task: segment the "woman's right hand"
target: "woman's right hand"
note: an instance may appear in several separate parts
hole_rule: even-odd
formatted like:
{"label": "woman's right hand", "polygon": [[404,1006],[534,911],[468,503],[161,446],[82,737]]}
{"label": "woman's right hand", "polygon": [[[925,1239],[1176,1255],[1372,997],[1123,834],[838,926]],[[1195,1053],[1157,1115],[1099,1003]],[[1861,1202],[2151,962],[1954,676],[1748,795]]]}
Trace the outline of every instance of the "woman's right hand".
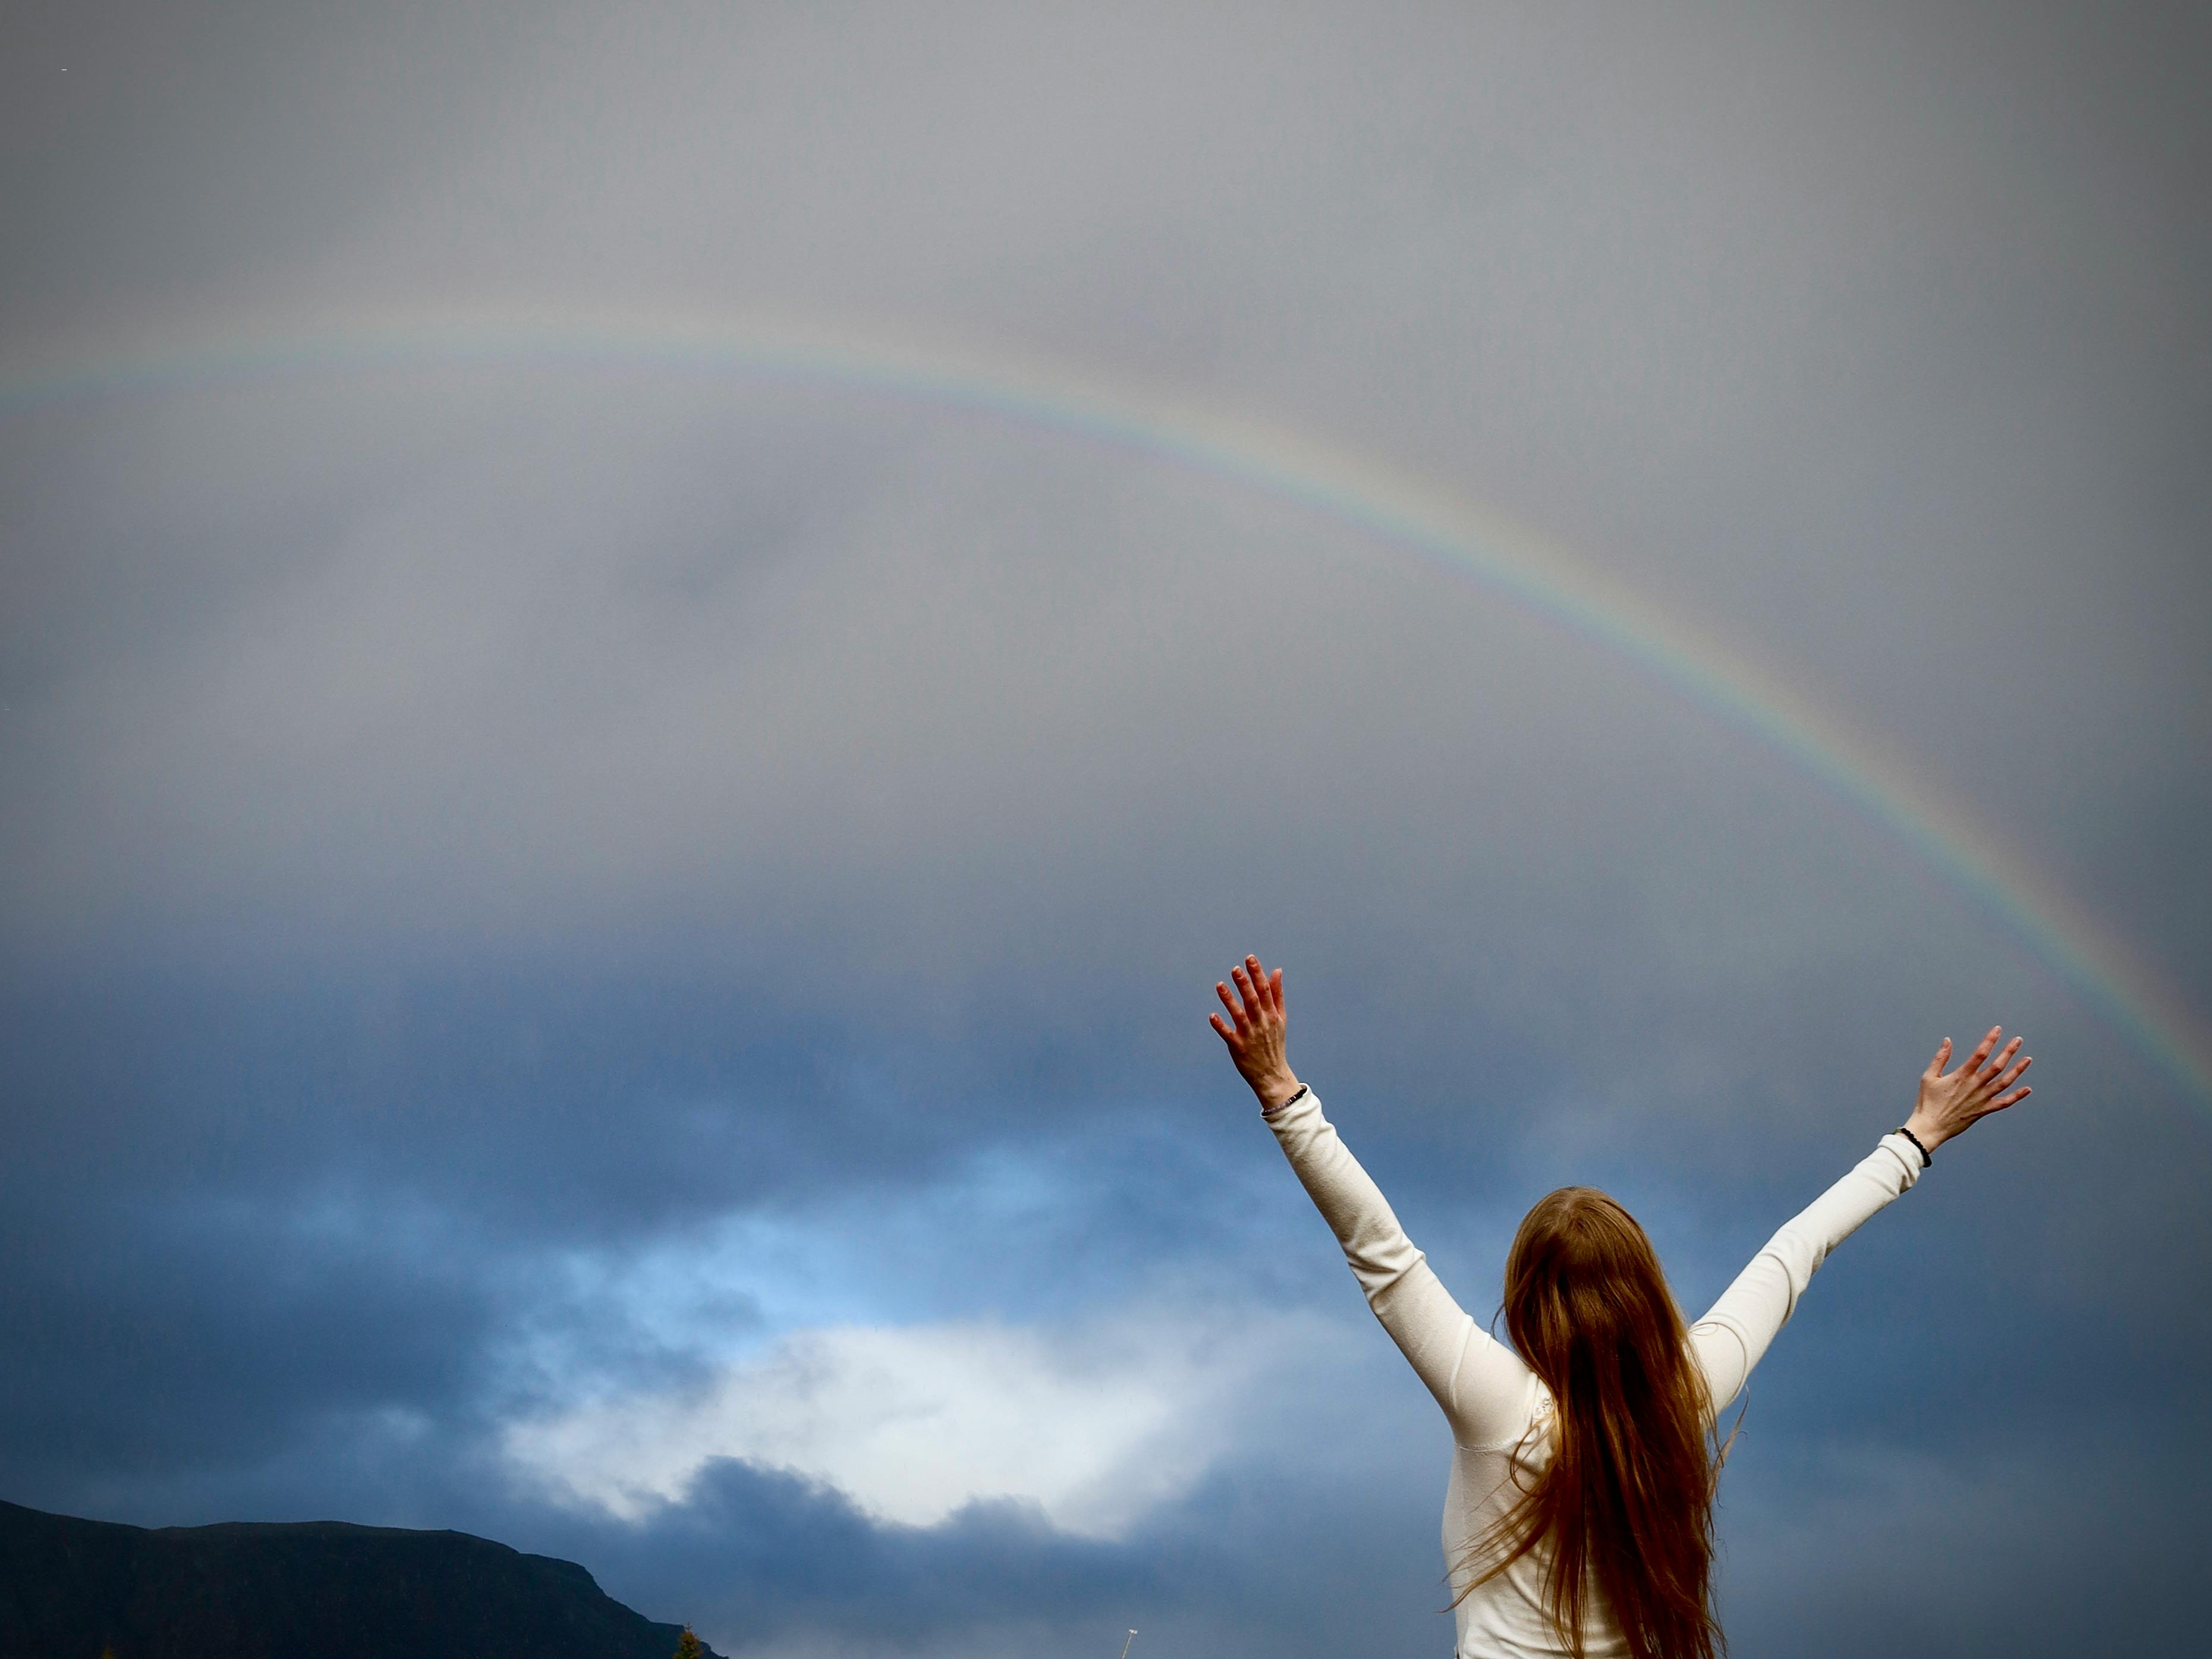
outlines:
{"label": "woman's right hand", "polygon": [[1238,994],[1232,998],[1227,984],[1217,981],[1216,993],[1234,1023],[1224,1022],[1220,1014],[1210,1015],[1210,1023],[1225,1043],[1234,1064],[1267,1111],[1277,1110],[1300,1092],[1301,1085],[1287,1063],[1285,1047],[1286,1018],[1279,967],[1269,975],[1255,955],[1248,955],[1243,964],[1231,969]]}
{"label": "woman's right hand", "polygon": [[1991,1059],[2002,1027],[1992,1027],[1966,1062],[1947,1075],[1942,1070],[1952,1052],[1951,1040],[1945,1038],[1919,1082],[1917,1103],[1905,1127],[1931,1154],[1936,1146],[1962,1133],[1981,1117],[2008,1107],[2031,1094],[2027,1086],[2013,1086],[2032,1063],[2032,1057],[2013,1061],[2022,1041],[2017,1036]]}

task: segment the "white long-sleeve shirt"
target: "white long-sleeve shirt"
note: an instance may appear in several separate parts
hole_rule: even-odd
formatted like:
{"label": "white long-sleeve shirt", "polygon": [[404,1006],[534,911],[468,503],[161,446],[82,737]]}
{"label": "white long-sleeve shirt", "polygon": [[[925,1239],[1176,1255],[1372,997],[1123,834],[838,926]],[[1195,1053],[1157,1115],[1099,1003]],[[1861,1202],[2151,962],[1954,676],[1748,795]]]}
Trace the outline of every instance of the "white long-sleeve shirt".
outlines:
{"label": "white long-sleeve shirt", "polygon": [[[1521,1358],[1461,1309],[1405,1234],[1383,1195],[1346,1148],[1310,1090],[1267,1119],[1297,1176],[1334,1233],[1373,1311],[1443,1408],[1455,1443],[1442,1527],[1446,1562],[1455,1573],[1470,1543],[1506,1510],[1553,1455],[1548,1437],[1529,1432],[1553,1408],[1550,1392]],[[1919,1178],[1921,1154],[1902,1133],[1890,1133],[1849,1173],[1775,1234],[1688,1335],[1693,1355],[1706,1380],[1716,1413],[1733,1401],[1829,1251]],[[1553,1659],[1565,1652],[1541,1607],[1551,1547],[1545,1542],[1472,1593],[1456,1606],[1458,1659]],[[1584,1633],[1586,1659],[1617,1659],[1629,1651],[1595,1585],[1590,1586]]]}

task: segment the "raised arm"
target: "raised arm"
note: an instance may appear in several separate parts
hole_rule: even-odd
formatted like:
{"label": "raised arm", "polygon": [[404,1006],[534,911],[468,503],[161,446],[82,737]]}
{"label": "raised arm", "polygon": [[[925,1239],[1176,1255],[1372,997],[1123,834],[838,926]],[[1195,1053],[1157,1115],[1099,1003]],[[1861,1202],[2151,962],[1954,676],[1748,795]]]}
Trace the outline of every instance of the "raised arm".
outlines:
{"label": "raised arm", "polygon": [[1528,1371],[1516,1355],[1498,1343],[1458,1305],[1407,1237],[1385,1199],[1325,1117],[1317,1097],[1291,1073],[1285,1050],[1285,1018],[1279,969],[1268,975],[1254,956],[1232,972],[1237,995],[1218,982],[1216,990],[1231,1018],[1213,1014],[1211,1022],[1252,1088],[1292,1168],[1334,1232],[1373,1312],[1443,1408],[1460,1443],[1494,1444],[1519,1433]]}
{"label": "raised arm", "polygon": [[2015,1060],[2020,1038],[1990,1058],[2001,1030],[1994,1027],[1966,1062],[1948,1075],[1942,1071],[1952,1051],[1946,1038],[1921,1079],[1917,1107],[1903,1128],[1884,1136],[1872,1152],[1774,1236],[1689,1334],[1692,1351],[1705,1376],[1716,1415],[1735,1399],[1831,1249],[1917,1182],[1935,1149],[1983,1116],[2012,1105],[2032,1091],[2014,1085],[2032,1060]]}

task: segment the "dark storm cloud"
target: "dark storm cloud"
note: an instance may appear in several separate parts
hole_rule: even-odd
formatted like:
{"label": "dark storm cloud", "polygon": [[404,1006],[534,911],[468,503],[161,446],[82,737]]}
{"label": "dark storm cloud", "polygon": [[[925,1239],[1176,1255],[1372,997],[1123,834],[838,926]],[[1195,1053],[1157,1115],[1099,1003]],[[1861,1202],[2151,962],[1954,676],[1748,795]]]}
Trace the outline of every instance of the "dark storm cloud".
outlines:
{"label": "dark storm cloud", "polygon": [[[1018,1653],[1050,1630],[1115,1646],[1131,1624],[1162,1649],[1261,1654],[1297,1630],[1324,1650],[1355,1648],[1381,1638],[1417,1642],[1442,1627],[1422,1599],[1434,1591],[1425,1562],[1408,1572],[1429,1532],[1309,1488],[1291,1493],[1258,1471],[1228,1474],[1146,1534],[1120,1545],[1091,1545],[1055,1535],[1014,1507],[979,1508],[936,1529],[878,1528],[826,1495],[733,1464],[717,1470],[692,1502],[624,1540],[619,1572],[644,1583],[714,1584],[715,1603],[699,1622],[743,1633],[772,1654],[888,1647],[927,1653]],[[1395,1580],[1407,1594],[1401,1613],[1382,1626],[1345,1605],[1325,1580],[1283,1594],[1273,1558],[1297,1547],[1334,1550],[1345,1570]]]}
{"label": "dark storm cloud", "polygon": [[[2160,1587],[2189,1571],[2196,1481],[2187,1462],[2172,1455],[2177,1443],[2199,1444],[2200,1416],[2178,1443],[2169,1425],[2149,1433],[2091,1410],[2089,1428],[2012,1444],[1998,1454],[1946,1458],[1899,1456],[1879,1437],[1849,1446],[1811,1448],[1776,1479],[1739,1482],[1723,1500],[1730,1542],[1726,1571],[1732,1640],[1749,1649],[1835,1656],[1890,1647],[1911,1654],[2086,1653],[2113,1644],[2186,1646],[2186,1614]],[[2093,1558],[2106,1565],[2085,1578],[2080,1564]]]}
{"label": "dark storm cloud", "polygon": [[[875,1530],[820,1497],[735,1467],[720,1473],[691,1506],[627,1540],[636,1554],[609,1568],[631,1583],[714,1583],[726,1595],[700,1626],[751,1636],[769,1653],[805,1652],[828,1630],[858,1649],[966,1653],[1019,1652],[1041,1626],[1102,1644],[1131,1623],[1163,1650],[1259,1656],[1294,1642],[1328,1653],[1444,1643],[1431,1528],[1364,1499],[1259,1469],[1229,1474],[1142,1537],[1121,1547],[1077,1547],[1024,1527],[1018,1514],[986,1515],[923,1533]],[[2154,1585],[2185,1565],[2191,1496],[2155,1447],[2124,1434],[1980,1468],[1893,1456],[1876,1445],[1807,1457],[1783,1494],[1733,1489],[1726,1503],[1743,1517],[1724,1571],[1733,1640],[1743,1649],[1843,1656],[1877,1647],[1907,1655],[2090,1650],[2119,1631],[2148,1643],[2181,1638],[2185,1615],[2161,1605]],[[2131,1564],[2108,1583],[2080,1584],[2074,1564],[2118,1542]],[[1286,1555],[1328,1565],[1287,1579],[1278,1569]]]}
{"label": "dark storm cloud", "polygon": [[[1291,964],[1300,1063],[1462,1299],[1486,1318],[1513,1221],[1551,1185],[1593,1180],[1645,1218],[1686,1303],[1702,1306],[1769,1232],[1900,1117],[1933,1042],[2003,1020],[2030,1033],[2039,1091],[1838,1253],[1759,1376],[1730,1484],[1729,1607],[1743,1651],[2054,1652],[2172,1640],[2204,1362],[2202,1109],[1910,850],[1756,744],[1599,647],[1279,501],[1060,438],[818,387],[501,367],[227,381],[16,410],[0,426],[0,1074],[3,1495],[147,1522],[314,1515],[472,1528],[586,1561],[617,1595],[774,1654],[988,1652],[1143,1627],[1163,1650],[1327,1652],[1437,1640],[1432,1411],[1367,1317],[1201,1025],[1209,981],[1248,946]],[[327,19],[246,7],[19,12],[6,27],[0,364],[234,324],[452,301],[839,315],[1111,368],[1367,450],[1518,514],[1887,744],[2024,844],[2206,1006],[2206,431],[2203,17],[2151,9],[1331,9],[538,11],[374,7]],[[1182,1292],[1341,1322],[1365,1347],[1289,1364],[1186,1490],[1111,1543],[1006,1505],[900,1529],[798,1478],[728,1462],[636,1524],[544,1508],[498,1454],[507,1425],[592,1393],[690,1387],[793,1316],[731,1265],[730,1225],[823,1257],[820,1320],[1066,1322]]]}
{"label": "dark storm cloud", "polygon": [[[981,1505],[934,1528],[888,1528],[872,1522],[829,1491],[737,1463],[716,1467],[687,1502],[629,1527],[500,1501],[493,1486],[454,1478],[449,1460],[416,1473],[414,1498],[433,1492],[439,1518],[588,1564],[617,1597],[692,1620],[725,1650],[783,1656],[857,1652],[1015,1655],[1048,1639],[1114,1646],[1132,1623],[1158,1648],[1236,1656],[1423,1646],[1444,1639],[1429,1480],[1316,1484],[1288,1462],[1229,1468],[1127,1540],[1102,1544],[1056,1534],[1017,1505]],[[1826,1656],[1881,1650],[1909,1655],[2087,1651],[2114,1638],[2154,1643],[2179,1638],[2187,1617],[2157,1589],[2187,1563],[2194,1492],[2164,1448],[2138,1433],[2076,1431],[1998,1459],[1928,1456],[1875,1437],[1811,1443],[1762,1468],[1748,1450],[1724,1480],[1723,1603],[1735,1646]],[[2113,1550],[2113,1571],[2084,1577],[2079,1562]]]}

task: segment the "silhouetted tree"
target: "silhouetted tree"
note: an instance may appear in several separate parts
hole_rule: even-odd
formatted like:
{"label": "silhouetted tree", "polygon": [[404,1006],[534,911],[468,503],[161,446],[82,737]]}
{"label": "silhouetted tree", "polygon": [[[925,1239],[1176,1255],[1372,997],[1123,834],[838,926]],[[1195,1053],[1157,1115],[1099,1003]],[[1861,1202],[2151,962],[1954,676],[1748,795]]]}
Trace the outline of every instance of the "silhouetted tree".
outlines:
{"label": "silhouetted tree", "polygon": [[683,1630],[672,1659],[705,1659],[707,1650],[687,1624]]}

